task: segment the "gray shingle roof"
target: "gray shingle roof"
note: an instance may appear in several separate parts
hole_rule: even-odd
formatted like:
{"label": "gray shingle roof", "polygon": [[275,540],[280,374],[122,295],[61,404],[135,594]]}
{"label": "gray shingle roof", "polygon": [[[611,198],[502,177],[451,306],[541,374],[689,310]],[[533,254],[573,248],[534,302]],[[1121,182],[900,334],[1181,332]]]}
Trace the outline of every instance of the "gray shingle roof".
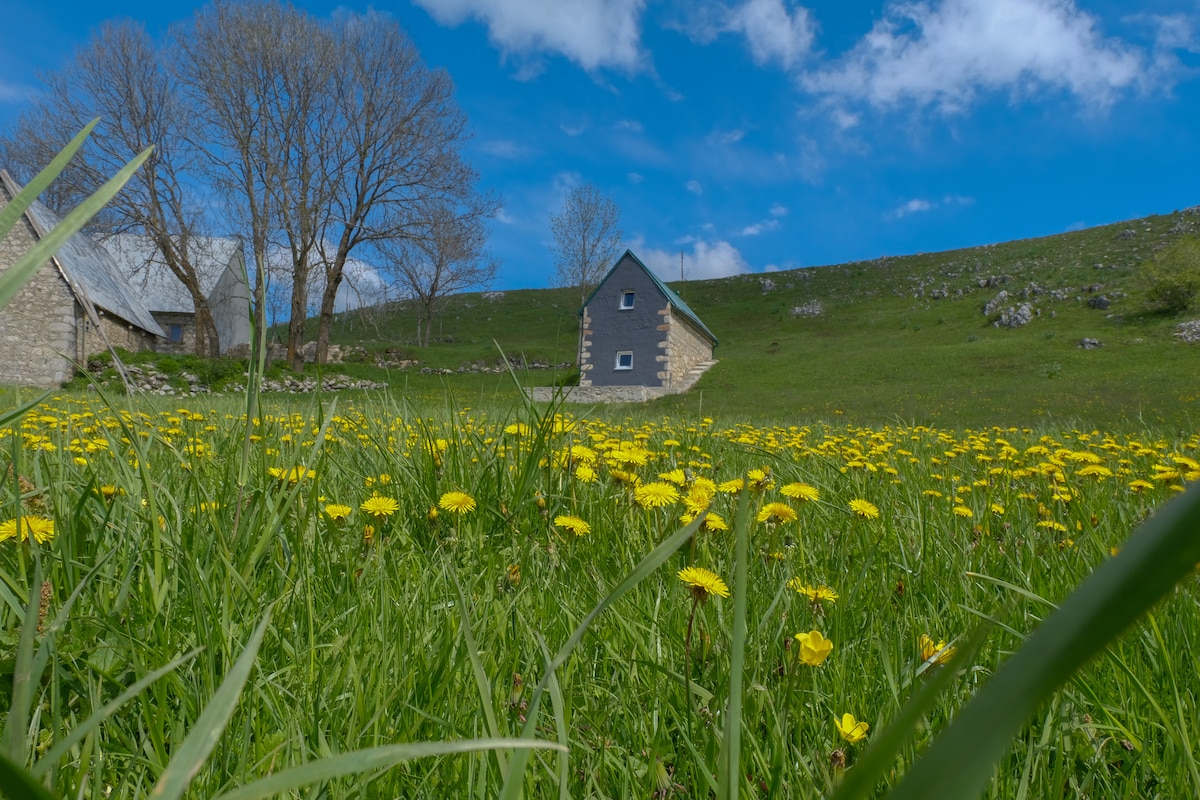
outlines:
{"label": "gray shingle roof", "polygon": [[[115,261],[106,249],[82,232],[71,237],[54,256],[54,260],[85,307],[92,305],[158,336],[166,335],[147,309],[139,300],[136,292],[121,275]],[[25,211],[39,239],[60,223],[60,218],[40,201],[36,200]],[[0,171],[0,176],[13,196],[21,189],[6,172]]]}
{"label": "gray shingle roof", "polygon": [[[106,238],[103,243],[113,256],[121,273],[138,292],[142,303],[153,312],[193,313],[195,309],[190,293],[170,270],[151,237],[137,234],[120,234]],[[242,248],[242,242],[235,238],[192,237],[189,242],[189,255],[200,282],[200,288],[205,296],[211,298],[222,274]]]}

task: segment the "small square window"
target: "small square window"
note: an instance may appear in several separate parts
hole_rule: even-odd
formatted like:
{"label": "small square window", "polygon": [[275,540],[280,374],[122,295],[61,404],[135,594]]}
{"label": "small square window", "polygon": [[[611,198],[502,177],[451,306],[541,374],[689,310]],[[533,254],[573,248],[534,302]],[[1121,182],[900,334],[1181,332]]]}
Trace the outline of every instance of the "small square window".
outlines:
{"label": "small square window", "polygon": [[624,291],[621,298],[620,309],[625,310],[633,309],[635,301],[635,291]]}
{"label": "small square window", "polygon": [[632,370],[633,355],[633,351],[618,351],[616,357],[615,370]]}
{"label": "small square window", "polygon": [[181,344],[183,341],[183,324],[168,324],[168,341],[172,344]]}

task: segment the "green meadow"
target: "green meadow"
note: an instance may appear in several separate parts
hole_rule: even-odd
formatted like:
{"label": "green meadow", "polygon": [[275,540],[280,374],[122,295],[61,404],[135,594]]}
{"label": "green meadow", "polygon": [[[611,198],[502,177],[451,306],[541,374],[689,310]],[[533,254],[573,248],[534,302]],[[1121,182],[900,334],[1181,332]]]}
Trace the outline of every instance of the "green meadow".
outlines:
{"label": "green meadow", "polygon": [[[690,393],[638,407],[530,406],[520,387],[570,383],[571,362],[577,323],[569,292],[546,290],[452,297],[441,313],[431,348],[412,347],[415,318],[401,306],[341,316],[334,339],[369,355],[328,370],[387,382],[385,391],[178,398],[112,395],[113,385],[51,395],[23,415],[6,414],[0,436],[0,788],[10,796],[95,798],[798,797],[1172,798],[1199,795],[1200,588],[1195,483],[1200,477],[1195,348],[1172,335],[1183,319],[1150,306],[1141,272],[1146,257],[1196,227],[1196,215],[1176,214],[1034,241],[676,286],[720,338],[719,362]],[[996,328],[982,309],[1002,288],[1040,312],[1025,328]],[[421,363],[401,370],[372,363],[383,352]],[[239,378],[243,366],[223,363],[212,374]],[[819,316],[793,315],[792,309],[819,302]]]}
{"label": "green meadow", "polygon": [[[388,393],[355,399],[271,401],[253,418],[232,400],[128,401],[57,395],[0,433],[6,477],[0,490],[0,635],[3,646],[4,753],[52,796],[89,798],[188,797],[825,797],[862,767],[872,745],[925,687],[941,686],[865,796],[890,791],[948,722],[1082,579],[1120,557],[1128,532],[1200,476],[1200,435],[1158,430],[992,427],[970,431],[907,424],[727,423],[714,416],[543,412],[518,406],[415,405]],[[1183,797],[1200,792],[1196,760],[1200,587],[1194,575],[1031,713],[986,781],[985,797]],[[517,737],[552,751],[512,749]]]}

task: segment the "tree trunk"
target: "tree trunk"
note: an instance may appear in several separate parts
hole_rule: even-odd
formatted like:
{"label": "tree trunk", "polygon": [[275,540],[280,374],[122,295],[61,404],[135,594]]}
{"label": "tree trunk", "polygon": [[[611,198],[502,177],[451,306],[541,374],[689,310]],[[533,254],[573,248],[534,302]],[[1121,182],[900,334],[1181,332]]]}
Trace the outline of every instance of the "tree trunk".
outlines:
{"label": "tree trunk", "polygon": [[195,353],[203,357],[214,358],[220,355],[219,335],[210,308],[205,304],[196,304],[194,318],[196,334]]}
{"label": "tree trunk", "polygon": [[307,278],[303,270],[297,270],[292,273],[294,278],[291,300],[291,310],[288,328],[287,351],[287,356],[290,367],[294,372],[302,372],[304,367],[304,359],[301,349],[304,343],[306,318]]}

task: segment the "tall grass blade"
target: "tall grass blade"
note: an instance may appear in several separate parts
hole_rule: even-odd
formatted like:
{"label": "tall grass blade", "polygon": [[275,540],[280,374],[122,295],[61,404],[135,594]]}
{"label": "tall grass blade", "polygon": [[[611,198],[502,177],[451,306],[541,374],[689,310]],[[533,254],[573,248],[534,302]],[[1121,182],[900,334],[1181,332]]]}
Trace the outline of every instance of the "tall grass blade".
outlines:
{"label": "tall grass blade", "polygon": [[178,800],[200,769],[222,734],[234,710],[253,665],[270,620],[271,613],[269,607],[244,649],[191,731],[175,752],[149,797],[164,800]]}
{"label": "tall grass blade", "polygon": [[67,736],[53,745],[38,761],[32,768],[31,773],[34,777],[40,777],[56,764],[63,756],[89,733],[110,717],[125,704],[155,682],[196,656],[201,649],[195,649],[139,679],[116,698],[91,715],[83,722],[73,728]]}
{"label": "tall grass blade", "polygon": [[1131,536],[1117,556],[1100,565],[1027,640],[948,726],[892,793],[892,800],[913,800],[930,797],[965,798],[978,796],[988,782],[996,763],[1037,705],[1175,586],[1179,580],[1192,572],[1200,558],[1200,489],[1195,486],[1163,506]]}
{"label": "tall grass blade", "polygon": [[[750,489],[742,490],[735,518],[735,555],[733,596],[734,610],[729,690],[729,695],[720,762],[722,771],[718,776],[717,800],[737,800],[740,787],[740,757],[743,697],[742,692],[745,663],[745,647],[747,635],[746,615],[748,590],[748,548],[750,521]],[[745,478],[747,486],[751,482]]]}
{"label": "tall grass blade", "polygon": [[17,194],[7,206],[0,210],[0,239],[5,237],[28,207],[38,198],[59,175],[99,122],[99,117],[89,122],[54,159]]}
{"label": "tall grass blade", "polygon": [[[652,551],[584,618],[547,666],[546,671],[533,692],[527,712],[527,721],[522,733],[523,738],[531,738],[535,732],[541,699],[555,671],[564,663],[581,640],[587,629],[598,616],[670,558],[682,545],[690,539],[703,523],[707,514],[699,514],[697,518],[671,536]],[[515,800],[520,794],[524,770],[528,760],[529,752],[524,750],[515,755],[501,795],[502,800]]]}
{"label": "tall grass blade", "polygon": [[[465,595],[458,579],[454,574],[453,581],[458,597],[461,621],[469,658],[476,683],[489,736],[493,738],[498,738],[500,733],[493,703],[492,690],[480,657],[470,618],[470,614]],[[502,779],[507,775],[507,760],[498,747],[495,752]]]}
{"label": "tall grass blade", "polygon": [[4,726],[3,737],[7,754],[15,763],[22,764],[28,760],[27,742],[33,681],[34,639],[38,625],[42,571],[41,559],[36,554],[36,544],[30,536],[35,555],[34,572],[17,649],[14,668],[11,707]]}
{"label": "tall grass blade", "polygon": [[303,786],[344,776],[380,768],[415,759],[489,750],[511,749],[525,751],[534,749],[565,750],[564,746],[556,743],[538,740],[511,738],[494,738],[439,742],[427,742],[379,746],[328,757],[284,770],[218,796],[215,800],[261,800]]}
{"label": "tall grass blade", "polygon": [[29,279],[57,252],[68,239],[76,233],[111,200],[152,152],[151,146],[134,158],[113,177],[72,211],[52,230],[9,268],[0,278],[0,307],[6,305]]}
{"label": "tall grass blade", "polygon": [[12,800],[54,800],[53,796],[19,764],[14,761],[5,754],[0,751],[0,793]]}

